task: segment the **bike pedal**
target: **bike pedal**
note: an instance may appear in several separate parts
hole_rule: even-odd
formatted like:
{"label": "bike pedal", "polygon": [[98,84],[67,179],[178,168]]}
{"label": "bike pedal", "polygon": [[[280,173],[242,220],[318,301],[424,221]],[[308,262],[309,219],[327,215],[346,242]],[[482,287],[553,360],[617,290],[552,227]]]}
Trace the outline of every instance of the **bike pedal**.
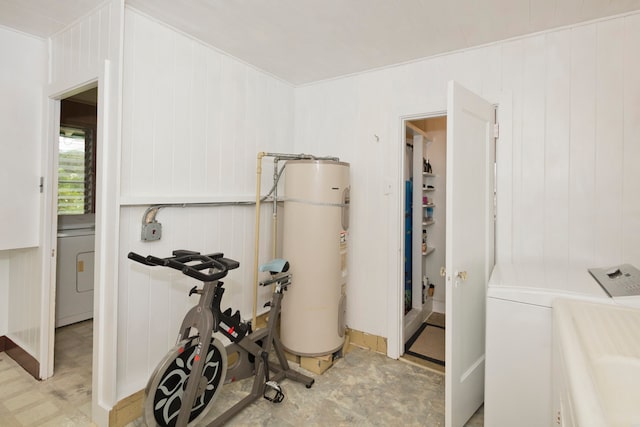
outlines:
{"label": "bike pedal", "polygon": [[265,383],[266,387],[264,393],[264,398],[272,402],[277,403],[281,403],[285,396],[280,386],[277,382],[273,381],[268,381]]}

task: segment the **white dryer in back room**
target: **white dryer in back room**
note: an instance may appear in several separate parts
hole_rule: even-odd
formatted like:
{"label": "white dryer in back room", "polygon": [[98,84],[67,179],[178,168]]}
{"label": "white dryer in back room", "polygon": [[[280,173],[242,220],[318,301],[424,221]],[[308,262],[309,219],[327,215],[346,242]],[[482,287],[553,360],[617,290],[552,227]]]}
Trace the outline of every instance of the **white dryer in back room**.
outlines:
{"label": "white dryer in back room", "polygon": [[63,326],[89,319],[93,317],[95,232],[94,227],[93,216],[59,216],[57,243],[56,294],[56,327]]}
{"label": "white dryer in back room", "polygon": [[485,396],[484,415],[485,425],[495,427],[530,426],[534,427],[555,425],[552,404],[552,301],[559,297],[597,301],[605,303],[614,303],[588,272],[587,268],[537,264],[498,264],[494,269],[487,289],[486,326]]}

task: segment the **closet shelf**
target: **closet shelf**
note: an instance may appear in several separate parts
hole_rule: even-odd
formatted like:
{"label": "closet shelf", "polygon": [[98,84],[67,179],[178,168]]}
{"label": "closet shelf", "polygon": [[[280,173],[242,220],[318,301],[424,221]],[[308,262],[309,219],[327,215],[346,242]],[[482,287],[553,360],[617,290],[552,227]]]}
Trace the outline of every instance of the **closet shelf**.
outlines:
{"label": "closet shelf", "polygon": [[436,222],[433,220],[426,220],[428,221],[423,221],[422,225],[425,226],[429,226],[434,224]]}
{"label": "closet shelf", "polygon": [[435,207],[435,204],[431,203],[427,204],[423,204],[422,207],[424,208]]}

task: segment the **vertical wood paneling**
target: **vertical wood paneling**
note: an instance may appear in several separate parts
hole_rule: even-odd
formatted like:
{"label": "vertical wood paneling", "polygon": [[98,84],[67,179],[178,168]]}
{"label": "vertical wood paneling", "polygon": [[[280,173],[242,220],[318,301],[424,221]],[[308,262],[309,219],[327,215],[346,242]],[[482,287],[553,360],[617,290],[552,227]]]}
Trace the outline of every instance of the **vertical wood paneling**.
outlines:
{"label": "vertical wood paneling", "polygon": [[[391,202],[392,197],[379,197],[382,191],[375,176],[397,177],[397,157],[393,121],[403,114],[416,114],[444,109],[447,79],[456,78],[496,103],[503,92],[511,100],[508,114],[498,113],[501,121],[501,139],[510,145],[498,147],[498,240],[498,259],[504,261],[569,263],[585,267],[633,259],[637,263],[639,215],[638,188],[640,177],[632,165],[640,161],[636,140],[639,109],[637,75],[638,15],[535,35],[466,52],[459,52],[392,68],[298,88],[295,94],[295,138],[297,151],[316,151],[324,137],[354,146],[356,150],[343,149],[352,165],[353,213],[351,258],[358,261],[351,264],[349,294],[358,298],[358,303],[350,303],[347,320],[350,326],[374,333],[386,333],[385,324],[369,314],[386,310],[386,302],[377,297],[386,293],[395,256],[395,229],[378,225],[389,218],[380,206]],[[365,141],[372,132],[386,137],[387,154],[380,159]],[[355,131],[344,128],[342,120],[351,113],[341,103],[346,100],[355,106]],[[370,265],[382,246],[392,248],[384,252],[388,261],[380,271]],[[382,233],[379,246],[367,244],[376,233]],[[339,95],[360,84],[358,91],[345,99]],[[377,89],[392,82],[390,91]],[[621,232],[627,226],[632,233]],[[364,114],[376,110],[380,114]]]}
{"label": "vertical wood paneling", "polygon": [[215,193],[220,188],[221,176],[220,166],[223,161],[222,153],[224,145],[220,143],[222,120],[222,111],[220,105],[222,82],[221,74],[222,70],[222,57],[212,52],[205,53],[207,75],[206,78],[206,90],[207,100],[206,109],[207,113],[205,122],[206,138],[207,143],[206,148],[207,170],[206,169],[207,192],[211,192]]}
{"label": "vertical wood paneling", "polygon": [[[195,194],[205,194],[207,187],[207,131],[209,118],[207,114],[208,99],[206,90],[208,77],[207,70],[207,60],[205,48],[197,44],[192,44],[192,55],[190,84],[189,90],[192,96],[191,107],[185,132],[191,142],[188,157],[189,164],[188,169],[188,186]],[[179,141],[186,137],[181,135]]]}
{"label": "vertical wood paneling", "polygon": [[[161,27],[156,26],[153,32],[154,38],[150,47],[151,60],[154,65],[153,75],[141,75],[140,78],[149,78],[153,83],[153,93],[150,99],[140,99],[140,106],[146,103],[152,118],[152,131],[151,138],[153,146],[152,153],[153,168],[149,183],[152,195],[165,191],[171,191],[174,177],[173,163],[174,157],[174,145],[176,151],[189,143],[174,144],[173,133],[176,122],[174,118],[176,107],[176,87],[177,83],[175,72],[176,40],[179,36],[174,32],[168,31]],[[139,110],[139,114],[145,114]]]}
{"label": "vertical wood paneling", "polygon": [[[127,348],[129,315],[129,289],[132,283],[141,283],[144,278],[140,276],[134,277],[135,274],[140,272],[140,269],[128,268],[130,261],[127,257],[128,252],[133,251],[137,252],[135,246],[130,243],[136,232],[130,229],[133,223],[130,219],[133,214],[133,210],[120,208],[120,219],[119,240],[120,244],[128,248],[128,251],[121,251],[119,255],[118,284],[118,297],[117,301],[118,311],[117,338],[117,361],[126,360]],[[117,379],[126,376],[125,370],[126,368],[126,363],[118,363],[116,371]]]}
{"label": "vertical wood paneling", "polygon": [[[188,290],[199,282],[172,270],[141,266],[127,259],[123,250],[122,258],[124,267],[120,274],[120,287],[119,358],[122,362],[119,371],[120,385],[123,395],[141,386],[165,352],[174,344],[180,322],[188,309],[196,302],[195,297],[188,298]],[[169,256],[174,248],[186,248],[204,252],[222,252],[241,263],[241,267],[229,273],[225,281],[226,290],[223,301],[223,308],[230,307],[241,312],[245,320],[251,317],[253,293],[251,284],[253,277],[253,231],[254,207],[192,208],[169,208],[161,210],[158,218],[165,226],[162,240],[150,244],[139,241],[139,224],[144,208],[122,208],[122,241],[127,250],[160,256]],[[271,258],[271,240],[268,235],[271,227],[271,206],[266,204],[262,210],[261,221],[262,234],[266,235],[261,241],[261,263]],[[270,299],[270,290],[260,288],[259,311],[265,302]]]}
{"label": "vertical wood paneling", "polygon": [[624,87],[623,63],[626,52],[624,48],[624,27],[622,18],[597,24],[597,62],[596,123],[595,148],[596,162],[594,170],[596,180],[595,185],[595,196],[598,202],[594,203],[595,215],[594,230],[596,242],[596,265],[612,264],[620,260],[621,254],[622,231],[620,225],[622,221],[623,143],[623,112]]}
{"label": "vertical wood paneling", "polygon": [[40,351],[40,324],[41,318],[39,301],[40,289],[39,273],[40,275],[39,256],[40,252],[36,249],[18,249],[10,252],[9,267],[9,278],[8,301],[10,301],[10,310],[8,318],[8,336],[36,359]]}
{"label": "vertical wood paneling", "polygon": [[569,162],[567,166],[569,171],[569,222],[567,232],[570,244],[569,249],[570,264],[583,265],[593,262],[595,247],[593,228],[595,224],[595,206],[598,198],[595,192],[595,138],[596,114],[596,26],[583,26],[571,29],[572,44],[571,61],[570,147]]}
{"label": "vertical wood paneling", "polygon": [[[140,88],[136,84],[136,73],[127,70],[136,65],[135,58],[135,49],[136,43],[126,42],[123,47],[123,56],[125,59],[123,67],[129,78],[123,80],[123,93],[128,93],[129,96],[122,96],[122,116],[129,119],[122,121],[122,140],[133,140],[136,136],[136,130],[140,128],[134,115],[135,110],[134,101],[136,97],[132,95]],[[126,38],[129,40],[137,38],[138,25],[130,14],[125,14]],[[132,182],[134,169],[130,163],[128,166],[122,165],[120,175],[121,182]],[[131,158],[135,147],[131,144],[123,144],[121,147],[121,159]]]}
{"label": "vertical wood paneling", "polygon": [[173,102],[170,108],[168,108],[173,129],[169,136],[169,142],[173,150],[171,172],[171,191],[176,194],[185,188],[190,188],[190,164],[193,157],[192,147],[196,142],[192,134],[192,129],[202,128],[200,124],[193,126],[191,120],[194,113],[194,92],[193,88],[194,50],[195,43],[190,43],[186,40],[176,37],[173,42],[176,46],[173,50],[172,68]]}
{"label": "vertical wood paneling", "polygon": [[[123,90],[124,110],[122,123],[123,129],[130,129],[129,133],[123,133],[122,152],[129,154],[122,157],[122,170],[129,172],[128,176],[123,173],[121,178],[123,194],[134,192],[140,194],[152,191],[153,185],[149,180],[153,178],[153,149],[154,121],[148,104],[154,95],[154,79],[147,76],[154,76],[157,71],[155,62],[150,58],[152,50],[151,42],[156,39],[155,27],[147,20],[139,20],[135,14],[125,13],[125,23],[126,24],[124,50],[125,55],[124,64]],[[136,163],[130,159],[139,159]]]}
{"label": "vertical wood paneling", "polygon": [[[449,80],[455,80],[470,90],[477,94],[482,94],[482,83],[485,77],[484,70],[489,60],[487,56],[489,49],[474,49],[458,53],[454,53],[446,56],[446,60],[448,71],[448,76]],[[477,65],[473,67],[468,67],[469,62]]]}
{"label": "vertical wood paneling", "polygon": [[291,145],[292,138],[293,106],[292,88],[266,75],[134,12],[130,10],[127,14],[126,26],[124,99],[127,111],[123,118],[123,128],[128,139],[123,148],[131,157],[123,156],[123,167],[122,194],[128,197],[161,194],[165,197],[191,195],[201,196],[251,194],[254,190],[255,175],[254,170],[257,150],[274,151]]}
{"label": "vertical wood paneling", "polygon": [[217,142],[224,147],[221,153],[220,175],[221,187],[217,190],[222,194],[233,194],[236,181],[237,168],[241,167],[240,163],[242,148],[241,144],[245,110],[245,93],[246,66],[229,57],[222,57],[222,72],[221,77],[223,82],[220,103],[220,107],[222,111],[220,124],[221,130],[220,140]]}
{"label": "vertical wood paneling", "polygon": [[640,265],[640,246],[637,239],[640,234],[640,169],[637,164],[640,157],[640,78],[640,56],[636,53],[640,52],[640,14],[625,18],[624,48],[625,52],[623,73],[624,83],[623,108],[624,134],[623,156],[622,211],[621,232],[623,237],[622,244],[622,261]]}
{"label": "vertical wood paneling", "polygon": [[493,100],[499,100],[504,95],[501,87],[502,81],[502,46],[498,45],[492,45],[483,50],[483,60],[479,61],[483,63],[482,72],[482,78],[480,82],[482,86],[481,92],[479,93],[483,98]]}
{"label": "vertical wood paneling", "polygon": [[[497,260],[505,262],[512,261],[521,255],[520,246],[515,243],[523,230],[514,226],[521,217],[518,203],[521,199],[522,176],[521,172],[522,164],[521,148],[522,140],[521,126],[522,120],[523,42],[519,40],[502,45],[501,90],[509,94],[510,102],[509,109],[505,110],[499,105],[498,117],[501,135],[496,149],[497,173],[497,201],[496,248]],[[504,112],[508,115],[503,118]]]}
{"label": "vertical wood paneling", "polygon": [[[254,195],[257,151],[291,152],[293,148],[293,91],[291,87],[170,29],[131,10],[127,10],[125,24],[123,108],[122,195],[130,198],[143,197],[147,200],[156,196],[162,200],[191,195],[195,197]],[[251,318],[253,295],[254,206],[191,208],[165,208],[158,213],[157,220],[163,224],[163,235],[160,241],[150,243],[140,242],[140,222],[145,207],[123,206],[121,210],[121,255],[123,262],[120,275],[119,348],[126,349],[119,352],[118,394],[123,397],[140,389],[159,360],[175,340],[179,324],[187,310],[195,303],[195,297],[189,298],[188,292],[197,282],[177,272],[134,265],[124,257],[130,251],[168,257],[174,249],[182,248],[205,252],[222,252],[242,263],[226,277],[223,306],[240,310],[245,319]],[[261,262],[271,256],[271,204],[266,204],[261,211]],[[263,164],[263,189],[270,189],[272,169],[269,160]],[[259,310],[269,297],[269,289],[260,289]]]}
{"label": "vertical wood paneling", "polygon": [[111,40],[114,35],[112,26],[113,14],[116,13],[114,2],[102,6],[84,19],[73,24],[50,38],[52,48],[50,54],[52,75],[50,83],[59,84],[63,82],[71,82],[78,78],[92,74],[97,76],[103,67],[103,61],[112,54]]}
{"label": "vertical wood paneling", "polygon": [[508,168],[496,168],[496,213],[495,236],[495,263],[508,263],[512,261],[513,201],[512,171],[513,145],[513,97],[512,92],[501,94],[499,107],[497,111],[496,120],[499,125],[499,138],[496,142],[496,164],[509,164]]}
{"label": "vertical wood paneling", "polygon": [[532,233],[526,233],[523,240],[518,242],[523,260],[541,259],[543,255],[544,243],[544,208],[541,204],[544,200],[544,175],[546,171],[544,138],[545,134],[545,77],[546,73],[545,50],[545,35],[540,35],[523,40],[524,55],[523,60],[523,110],[521,155],[522,187],[520,206],[521,223],[515,225],[519,227],[526,227],[526,230],[537,230]]}
{"label": "vertical wood paneling", "polygon": [[570,112],[570,99],[571,89],[570,78],[571,30],[550,33],[546,38],[546,79],[545,90],[546,96],[544,109],[545,113],[544,158],[544,195],[543,202],[536,211],[544,217],[544,227],[543,234],[544,244],[543,248],[545,261],[561,264],[568,264],[568,236],[567,231],[569,223],[568,195],[569,189],[569,172]]}
{"label": "vertical wood paneling", "polygon": [[[640,29],[637,15],[535,36],[295,89],[128,10],[126,26],[123,137],[123,194],[131,197],[149,195],[253,194],[256,151],[301,152],[336,155],[351,163],[352,202],[350,238],[348,323],[351,327],[387,337],[386,312],[391,263],[395,261],[395,231],[389,225],[389,204],[399,205],[399,194],[386,194],[386,184],[397,176],[396,132],[400,115],[443,111],[446,104],[446,81],[455,77],[496,103],[502,93],[509,93],[510,112],[501,116],[501,132],[507,131],[508,146],[499,148],[498,165],[499,199],[505,216],[499,216],[498,259],[539,262],[549,260],[588,266],[622,257],[637,262],[637,236],[622,237],[622,227],[638,228],[637,169],[633,167],[637,154],[638,83],[634,80],[639,66],[636,56],[622,53],[637,51]],[[251,315],[253,252],[253,208],[237,207],[190,209],[163,209],[157,219],[165,225],[163,240],[152,243],[139,242],[141,207],[123,207],[122,224],[128,231],[121,252],[134,248],[144,253],[168,254],[177,247],[222,251],[241,262],[241,268],[229,274],[225,304]],[[125,266],[120,285],[128,308],[119,321],[133,330],[122,332],[133,342],[134,331],[150,338],[133,346],[148,356],[141,364],[132,351],[120,354],[126,368],[118,373],[123,390],[135,391],[151,368],[163,347],[171,346],[179,320],[191,303],[185,293],[192,283],[178,274],[167,277]],[[265,261],[271,251],[271,206],[264,206],[260,214],[261,231],[260,252]],[[264,162],[263,189],[270,187],[271,166]],[[268,299],[268,291],[260,290],[261,303]],[[618,164],[612,174],[603,164]]]}
{"label": "vertical wood paneling", "polygon": [[7,251],[2,251],[0,254],[0,336],[5,336],[8,332],[9,304],[8,294],[9,296],[9,285],[10,261],[9,257],[10,253]]}
{"label": "vertical wood paneling", "polygon": [[[119,191],[120,123],[122,112],[120,107],[121,93],[121,27],[124,11],[124,1],[113,0],[104,3],[85,17],[50,38],[50,76],[48,89],[49,95],[58,95],[93,80],[99,80],[102,114],[99,125],[103,138],[98,145],[97,181],[99,185],[96,218],[96,245],[95,288],[100,296],[96,300],[95,332],[98,337],[94,351],[92,418],[99,425],[107,424],[108,412],[117,395],[116,373],[120,368],[115,357],[116,325],[114,317],[118,292],[116,288],[118,268],[123,261],[117,255],[119,223],[118,199]],[[40,356],[42,373],[49,376],[52,372],[46,361],[52,345],[47,332],[38,338],[43,344],[43,352]],[[45,248],[55,248],[55,242],[45,242]],[[48,312],[48,300],[42,302],[43,311]],[[52,165],[46,165],[50,174]],[[45,265],[45,275],[49,271]],[[107,59],[109,68],[105,69]],[[48,326],[46,320],[43,325]]]}

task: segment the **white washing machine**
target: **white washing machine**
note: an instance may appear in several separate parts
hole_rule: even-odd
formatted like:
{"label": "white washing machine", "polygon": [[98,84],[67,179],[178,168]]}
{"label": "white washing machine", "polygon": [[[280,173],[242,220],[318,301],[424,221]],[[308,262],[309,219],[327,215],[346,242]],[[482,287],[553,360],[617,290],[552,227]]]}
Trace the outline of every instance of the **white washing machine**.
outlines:
{"label": "white washing machine", "polygon": [[93,307],[95,232],[93,228],[69,228],[58,231],[57,244],[58,255],[56,273],[56,327],[62,326],[93,318]]}
{"label": "white washing machine", "polygon": [[552,301],[558,297],[563,297],[613,303],[597,282],[591,277],[586,268],[572,268],[549,265],[525,265],[503,264],[495,267],[489,282],[487,293],[485,388],[484,421],[487,426],[495,427],[530,426],[541,427],[555,425],[552,404],[551,362],[552,358]]}

